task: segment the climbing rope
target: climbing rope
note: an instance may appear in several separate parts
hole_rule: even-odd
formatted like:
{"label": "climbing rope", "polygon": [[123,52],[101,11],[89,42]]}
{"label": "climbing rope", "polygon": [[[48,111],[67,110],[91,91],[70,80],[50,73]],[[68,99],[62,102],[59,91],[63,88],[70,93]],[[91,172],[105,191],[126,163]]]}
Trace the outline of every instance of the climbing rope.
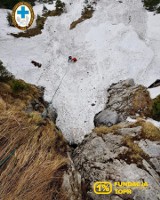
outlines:
{"label": "climbing rope", "polygon": [[62,82],[67,74],[68,70],[68,69],[67,67],[66,71],[63,76],[55,92],[52,96],[50,103],[52,103],[53,100],[60,87],[62,83]]}

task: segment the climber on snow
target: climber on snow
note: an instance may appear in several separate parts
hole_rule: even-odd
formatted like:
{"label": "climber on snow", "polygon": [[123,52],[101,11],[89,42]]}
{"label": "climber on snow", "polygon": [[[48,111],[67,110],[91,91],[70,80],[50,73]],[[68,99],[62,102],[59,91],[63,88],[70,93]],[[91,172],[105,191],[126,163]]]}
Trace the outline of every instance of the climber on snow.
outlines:
{"label": "climber on snow", "polygon": [[72,62],[77,62],[77,58],[72,58]]}
{"label": "climber on snow", "polygon": [[68,62],[74,62],[72,63],[77,62],[77,58],[74,57],[73,59],[72,56],[69,56],[68,58]]}
{"label": "climber on snow", "polygon": [[69,56],[68,58],[68,62],[72,62],[72,56]]}

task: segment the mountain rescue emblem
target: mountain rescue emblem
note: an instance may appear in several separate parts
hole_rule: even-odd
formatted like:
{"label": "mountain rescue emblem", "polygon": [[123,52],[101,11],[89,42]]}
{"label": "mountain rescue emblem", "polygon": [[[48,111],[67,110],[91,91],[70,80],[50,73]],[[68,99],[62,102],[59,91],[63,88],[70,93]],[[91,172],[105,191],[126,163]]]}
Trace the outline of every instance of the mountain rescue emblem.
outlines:
{"label": "mountain rescue emblem", "polygon": [[25,2],[19,2],[19,3],[15,5],[12,11],[12,19],[14,26],[18,28],[18,29],[25,30],[29,28],[32,24],[34,20],[34,12],[32,7],[29,3]]}

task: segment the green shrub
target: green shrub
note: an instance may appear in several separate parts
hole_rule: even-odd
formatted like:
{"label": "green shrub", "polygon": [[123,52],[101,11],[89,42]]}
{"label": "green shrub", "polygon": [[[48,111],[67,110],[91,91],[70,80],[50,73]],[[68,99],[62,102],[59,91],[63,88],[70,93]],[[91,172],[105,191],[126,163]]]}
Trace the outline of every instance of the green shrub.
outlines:
{"label": "green shrub", "polygon": [[2,62],[0,60],[0,82],[6,82],[14,78],[14,76],[4,67]]}
{"label": "green shrub", "polygon": [[16,80],[14,79],[11,83],[11,87],[14,93],[16,93],[26,90],[28,90],[28,86],[29,88],[28,84],[27,84],[21,80]]}
{"label": "green shrub", "polygon": [[[13,8],[17,3],[21,2],[21,0],[0,0],[0,8],[13,9]],[[34,5],[35,0],[25,0],[25,2],[27,2],[31,4],[32,6],[35,5],[35,3]]]}
{"label": "green shrub", "polygon": [[160,94],[158,97],[153,100],[153,119],[160,121]]}
{"label": "green shrub", "polygon": [[8,23],[9,26],[14,26],[12,20],[12,15],[9,11],[7,14],[7,18],[6,16]]}
{"label": "green shrub", "polygon": [[60,0],[56,0],[56,6],[55,4],[57,13],[62,14],[64,12],[65,8],[65,3]]}
{"label": "green shrub", "polygon": [[143,3],[144,1],[144,6],[147,10],[152,11],[157,11],[155,12],[160,13],[160,7],[159,3],[160,5],[160,0],[144,0]]}
{"label": "green shrub", "polygon": [[43,29],[44,27],[44,26],[46,19],[45,17],[40,17],[42,16],[37,15],[36,23],[36,27],[39,29]]}

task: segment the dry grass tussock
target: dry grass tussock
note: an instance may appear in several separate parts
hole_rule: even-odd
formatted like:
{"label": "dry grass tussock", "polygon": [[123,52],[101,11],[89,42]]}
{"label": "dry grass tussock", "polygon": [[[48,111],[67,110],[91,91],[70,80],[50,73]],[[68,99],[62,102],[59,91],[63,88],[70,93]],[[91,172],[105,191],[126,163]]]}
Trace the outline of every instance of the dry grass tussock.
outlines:
{"label": "dry grass tussock", "polygon": [[136,166],[143,167],[142,160],[144,159],[148,159],[148,155],[142,150],[134,140],[133,138],[129,136],[125,136],[124,138],[123,136],[123,141],[122,141],[124,146],[128,147],[128,151],[124,154],[120,154],[119,157],[127,162],[128,164],[135,163],[138,165]]}
{"label": "dry grass tussock", "polygon": [[146,91],[146,88],[142,86],[140,86],[136,92],[134,92],[132,99],[132,108],[130,112],[131,115],[135,115],[135,113],[139,113],[141,115],[139,116],[145,117],[143,116],[147,117],[151,117],[152,113],[152,109],[153,103],[151,97],[150,99],[150,95],[148,91]]}
{"label": "dry grass tussock", "polygon": [[142,137],[144,139],[148,139],[152,141],[160,141],[160,129],[155,126],[150,122],[146,122],[145,120],[139,119],[138,119],[136,123],[133,123],[130,127],[142,126],[141,138]]}
{"label": "dry grass tussock", "polygon": [[148,139],[152,141],[160,141],[160,129],[155,126],[150,122],[146,122],[145,120],[141,118],[137,118],[137,122],[131,123],[121,123],[114,125],[110,127],[104,126],[96,127],[93,131],[97,133],[99,135],[112,133],[115,134],[119,134],[118,131],[119,129],[126,128],[131,128],[139,126],[143,127],[142,128],[142,130],[140,134],[140,138],[139,139],[143,138],[144,139]]}
{"label": "dry grass tussock", "polygon": [[[55,199],[60,200],[66,200],[67,198],[65,194],[61,189],[63,173],[67,168],[66,143],[62,135],[55,126],[49,119],[45,121],[45,125],[37,125],[37,118],[33,112],[33,116],[23,111],[25,107],[31,99],[40,97],[38,89],[33,86],[30,86],[30,92],[22,91],[21,94],[14,94],[10,85],[5,83],[6,84],[0,83],[0,184],[0,200],[20,200],[24,199],[27,200],[42,200],[46,199],[49,200]],[[37,112],[38,120],[43,120]]]}
{"label": "dry grass tussock", "polygon": [[74,29],[79,23],[81,23],[86,20],[92,18],[94,10],[92,9],[85,8],[83,12],[82,11],[82,16],[78,19],[74,21],[70,24],[70,29]]}
{"label": "dry grass tussock", "polygon": [[0,82],[0,97],[3,99],[7,106],[7,108],[12,107],[12,105],[16,106],[18,107],[16,108],[21,110],[29,104],[31,100],[38,99],[42,96],[42,91],[34,86],[26,83],[22,80],[17,80],[13,79],[5,83],[4,82]]}
{"label": "dry grass tussock", "polygon": [[120,124],[116,124],[110,127],[105,126],[101,126],[97,127],[93,130],[95,132],[99,135],[112,133],[116,133],[117,130],[123,128],[127,128],[129,124],[125,123],[118,123]]}

